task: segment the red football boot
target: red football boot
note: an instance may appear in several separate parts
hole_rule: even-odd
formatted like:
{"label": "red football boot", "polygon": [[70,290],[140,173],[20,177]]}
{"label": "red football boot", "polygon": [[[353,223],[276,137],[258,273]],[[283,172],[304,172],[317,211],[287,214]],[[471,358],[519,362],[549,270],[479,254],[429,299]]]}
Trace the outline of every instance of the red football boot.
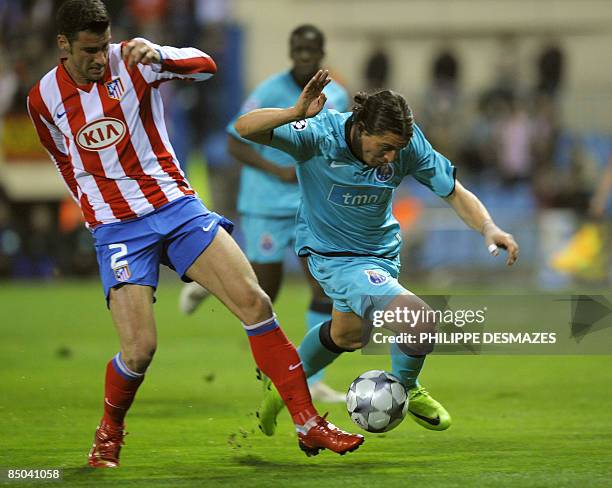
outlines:
{"label": "red football boot", "polygon": [[119,466],[119,453],[124,442],[123,439],[125,435],[124,428],[115,428],[102,420],[96,431],[93,445],[88,456],[88,463],[91,467],[104,468],[113,468]]}
{"label": "red football boot", "polygon": [[326,420],[327,413],[322,417],[318,417],[316,425],[310,428],[306,434],[298,433],[299,443],[300,449],[305,452],[307,456],[314,456],[318,454],[320,450],[328,449],[341,455],[356,450],[364,441],[364,437],[359,434],[351,434],[341,430]]}

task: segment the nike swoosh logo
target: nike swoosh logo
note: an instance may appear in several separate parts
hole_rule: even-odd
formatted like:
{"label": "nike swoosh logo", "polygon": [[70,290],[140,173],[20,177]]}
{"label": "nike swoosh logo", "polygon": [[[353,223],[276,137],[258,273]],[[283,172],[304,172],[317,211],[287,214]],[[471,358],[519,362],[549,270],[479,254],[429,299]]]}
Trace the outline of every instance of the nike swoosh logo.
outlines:
{"label": "nike swoosh logo", "polygon": [[439,425],[440,423],[440,418],[438,414],[438,416],[434,418],[430,418],[422,415],[416,414],[418,413],[412,412],[409,408],[409,412],[416,417],[432,425]]}
{"label": "nike swoosh logo", "polygon": [[110,402],[109,402],[107,398],[105,398],[105,403],[114,408],[121,409],[125,410],[124,409],[124,408],[114,405]]}
{"label": "nike swoosh logo", "polygon": [[292,371],[296,369],[303,364],[302,363],[300,360],[300,362],[294,365],[290,365],[289,367],[289,371]]}
{"label": "nike swoosh logo", "polygon": [[56,117],[59,119],[63,117],[66,113],[66,111],[65,111],[61,113],[57,113]]}
{"label": "nike swoosh logo", "polygon": [[349,164],[343,164],[335,162],[332,162],[330,165],[331,168],[336,168],[349,166]]}
{"label": "nike swoosh logo", "polygon": [[202,229],[203,231],[208,232],[212,227],[215,223],[216,222],[212,221],[207,226],[203,226]]}

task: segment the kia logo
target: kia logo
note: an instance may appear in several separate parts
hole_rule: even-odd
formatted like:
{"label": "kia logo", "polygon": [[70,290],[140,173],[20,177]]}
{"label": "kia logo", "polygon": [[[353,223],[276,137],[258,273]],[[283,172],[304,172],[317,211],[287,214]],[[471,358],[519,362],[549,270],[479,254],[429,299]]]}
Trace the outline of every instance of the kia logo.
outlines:
{"label": "kia logo", "polygon": [[127,131],[124,122],[114,118],[106,117],[91,122],[82,127],[77,134],[76,139],[77,144],[83,149],[90,151],[100,151],[116,144],[121,141]]}

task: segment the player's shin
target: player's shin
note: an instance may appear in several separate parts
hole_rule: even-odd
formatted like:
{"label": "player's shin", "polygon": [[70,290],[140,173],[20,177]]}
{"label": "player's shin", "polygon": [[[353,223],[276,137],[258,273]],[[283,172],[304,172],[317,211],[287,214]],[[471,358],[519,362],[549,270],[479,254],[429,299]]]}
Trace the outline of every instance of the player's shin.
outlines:
{"label": "player's shin", "polygon": [[[318,330],[322,323],[331,320],[332,304],[330,300],[323,301],[319,299],[313,299],[306,314],[307,332],[308,333],[316,328]],[[320,369],[319,371],[311,375],[307,374],[309,385],[322,381],[324,373],[323,369]]]}
{"label": "player's shin", "polygon": [[[391,355],[392,373],[399,378],[408,390],[418,387],[418,377],[422,369],[426,356],[433,351],[434,343],[431,339],[419,340],[419,338],[434,336],[436,323],[432,320],[422,320],[410,323],[399,321],[390,324],[389,329],[395,331],[397,341],[391,344],[390,351]],[[398,299],[408,301],[400,304],[403,310],[429,310],[424,303],[415,297],[402,296]],[[406,342],[398,340],[406,335],[418,339],[414,342]]]}
{"label": "player's shin", "polygon": [[124,423],[124,419],[135,397],[137,391],[144,379],[144,373],[137,373],[129,369],[125,364],[119,352],[107,365],[105,381],[105,396],[103,421],[115,428],[122,428]]}
{"label": "player's shin", "polygon": [[418,385],[418,377],[425,361],[426,355],[418,355],[410,354],[410,351],[404,351],[400,345],[393,343],[391,346],[391,355],[392,373],[401,380],[401,381],[407,389],[411,389]]}
{"label": "player's shin", "polygon": [[276,316],[266,321],[251,325],[243,325],[248,335],[253,356],[259,369],[272,381],[286,405],[297,427],[304,426],[315,419],[317,413],[313,405],[307,385],[302,363],[294,346],[287,338],[276,321]]}
{"label": "player's shin", "polygon": [[342,353],[348,351],[337,346],[331,338],[330,325],[331,327],[331,319],[309,330],[298,349],[299,354],[303,365],[306,376],[310,377],[330,364]]}

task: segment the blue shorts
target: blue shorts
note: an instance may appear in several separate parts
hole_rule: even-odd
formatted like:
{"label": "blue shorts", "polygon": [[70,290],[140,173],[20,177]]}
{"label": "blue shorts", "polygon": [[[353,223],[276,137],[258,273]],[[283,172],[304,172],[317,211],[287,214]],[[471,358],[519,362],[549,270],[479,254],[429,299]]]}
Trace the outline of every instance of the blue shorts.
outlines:
{"label": "blue shorts", "polygon": [[100,273],[105,295],[108,301],[110,289],[128,283],[157,287],[159,275],[159,265],[163,264],[176,271],[183,281],[192,281],[184,275],[187,270],[204,250],[210,245],[216,234],[220,225],[231,233],[233,229],[232,222],[206,208],[199,198],[186,196],[176,200],[142,217],[127,221],[102,225],[94,229],[93,233]]}
{"label": "blue shorts", "polygon": [[311,274],[320,284],[325,292],[333,301],[334,308],[342,312],[353,312],[363,318],[369,307],[373,305],[382,310],[395,296],[408,292],[398,281],[400,266],[399,256],[392,260],[383,258],[355,256],[347,257],[327,257],[314,254],[309,254],[308,259],[308,264]]}
{"label": "blue shorts", "polygon": [[270,263],[283,262],[287,248],[292,248],[295,240],[296,222],[295,216],[289,217],[275,217],[244,215],[241,220],[242,228],[245,236],[246,244],[246,254],[249,261],[253,263],[266,264]]}

